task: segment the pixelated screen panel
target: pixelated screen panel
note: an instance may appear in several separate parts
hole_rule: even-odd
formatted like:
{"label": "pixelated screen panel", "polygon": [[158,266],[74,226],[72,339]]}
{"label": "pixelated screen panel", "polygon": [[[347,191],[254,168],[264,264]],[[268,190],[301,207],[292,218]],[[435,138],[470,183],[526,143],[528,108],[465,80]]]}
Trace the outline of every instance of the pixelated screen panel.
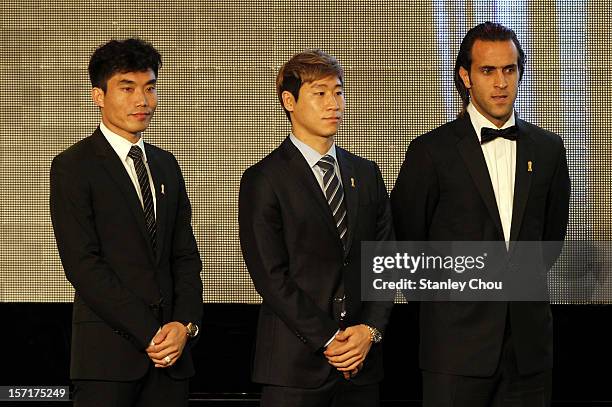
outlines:
{"label": "pixelated screen panel", "polygon": [[[569,240],[612,240],[611,214],[609,125],[612,100],[608,1],[339,1],[225,1],[123,2],[111,0],[102,3],[79,1],[12,1],[0,5],[0,240],[0,301],[70,302],[74,293],[64,276],[54,241],[48,209],[48,171],[53,156],[94,131],[100,116],[90,99],[87,72],[88,57],[96,46],[112,38],[141,37],[155,44],[165,61],[159,79],[160,106],[144,139],[174,152],[182,166],[193,207],[193,225],[204,263],[205,302],[260,302],[241,258],[237,228],[237,198],[241,173],[279,144],[290,130],[273,90],[276,71],[293,53],[311,47],[321,48],[339,58],[346,70],[347,114],[337,140],[339,145],[379,163],[389,190],[393,187],[407,145],[415,137],[453,118],[460,107],[452,80],[452,67],[462,37],[471,26],[490,19],[514,27],[527,54],[527,66],[516,108],[522,118],[561,135],[567,148],[573,190]],[[557,267],[562,272],[576,272],[585,261],[594,264],[588,253],[564,254]]]}

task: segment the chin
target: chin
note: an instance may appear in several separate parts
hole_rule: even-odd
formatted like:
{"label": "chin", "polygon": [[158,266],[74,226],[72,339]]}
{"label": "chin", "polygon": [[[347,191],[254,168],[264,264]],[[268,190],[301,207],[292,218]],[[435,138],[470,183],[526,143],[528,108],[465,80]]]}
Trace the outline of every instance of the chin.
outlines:
{"label": "chin", "polygon": [[130,130],[133,133],[139,133],[144,131],[148,128],[148,124],[144,126],[139,126]]}
{"label": "chin", "polygon": [[498,120],[506,120],[510,118],[512,111],[512,109],[508,110],[507,110],[492,112],[491,116]]}

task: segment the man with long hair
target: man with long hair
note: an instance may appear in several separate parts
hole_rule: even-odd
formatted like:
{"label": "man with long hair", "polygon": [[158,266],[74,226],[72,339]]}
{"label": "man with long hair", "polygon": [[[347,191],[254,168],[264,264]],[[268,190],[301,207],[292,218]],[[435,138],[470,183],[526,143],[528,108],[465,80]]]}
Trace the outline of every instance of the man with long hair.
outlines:
{"label": "man with long hair", "polygon": [[[514,32],[500,24],[486,22],[471,29],[462,41],[455,68],[455,83],[464,105],[457,119],[413,140],[410,144],[391,197],[394,222],[398,240],[411,241],[563,241],[567,228],[570,185],[564,145],[559,136],[519,119],[514,109],[518,88],[525,69],[525,55]],[[551,402],[552,322],[548,302],[424,302],[420,304],[420,366],[422,370],[424,406],[454,406],[477,407],[500,406],[546,406]]]}

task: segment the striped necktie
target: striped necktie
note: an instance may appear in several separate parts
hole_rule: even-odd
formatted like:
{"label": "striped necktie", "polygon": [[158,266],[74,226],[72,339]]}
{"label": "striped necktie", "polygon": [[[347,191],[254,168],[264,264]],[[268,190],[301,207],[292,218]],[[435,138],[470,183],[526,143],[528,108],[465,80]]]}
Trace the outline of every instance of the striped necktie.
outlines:
{"label": "striped necktie", "polygon": [[128,153],[128,157],[132,158],[136,171],[139,185],[141,190],[143,202],[143,207],[146,225],[154,252],[156,249],[156,222],[152,195],[150,187],[148,173],[143,160],[143,153],[139,146],[133,145]]}
{"label": "striped necktie", "polygon": [[344,191],[335,170],[335,159],[330,155],[325,155],[315,164],[323,170],[323,182],[325,195],[331,210],[341,240],[344,248],[346,248],[347,238],[347,212],[344,200]]}

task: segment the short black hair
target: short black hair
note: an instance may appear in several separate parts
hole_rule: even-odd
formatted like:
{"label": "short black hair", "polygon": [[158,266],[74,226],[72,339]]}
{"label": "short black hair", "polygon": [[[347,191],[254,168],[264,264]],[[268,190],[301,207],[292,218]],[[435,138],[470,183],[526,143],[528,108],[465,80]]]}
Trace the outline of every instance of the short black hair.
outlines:
{"label": "short black hair", "polygon": [[489,41],[512,41],[516,47],[518,52],[518,60],[517,62],[519,74],[519,81],[522,80],[525,66],[526,56],[517,37],[515,32],[511,29],[500,24],[487,21],[476,26],[469,30],[463,39],[458,53],[454,70],[454,82],[457,90],[462,100],[462,109],[458,116],[464,115],[470,100],[469,92],[458,73],[461,67],[470,72],[472,61],[472,49],[476,40]]}
{"label": "short black hair", "polygon": [[100,88],[106,92],[107,83],[108,79],[117,73],[136,72],[142,72],[151,69],[157,78],[159,68],[162,63],[160,54],[151,44],[139,38],[131,38],[123,40],[112,40],[98,47],[91,56],[88,67],[89,75],[92,86]]}

